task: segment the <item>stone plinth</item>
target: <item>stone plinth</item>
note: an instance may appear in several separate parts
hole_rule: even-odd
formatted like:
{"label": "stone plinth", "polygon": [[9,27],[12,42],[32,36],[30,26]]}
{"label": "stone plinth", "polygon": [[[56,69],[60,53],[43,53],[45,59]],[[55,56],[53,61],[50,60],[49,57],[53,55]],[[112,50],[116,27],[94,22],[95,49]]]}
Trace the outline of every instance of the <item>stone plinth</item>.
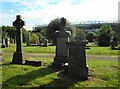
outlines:
{"label": "stone plinth", "polygon": [[23,62],[23,61],[22,58],[23,60],[22,56],[22,52],[14,52],[13,58],[11,64],[22,64]]}
{"label": "stone plinth", "polygon": [[82,43],[70,42],[68,42],[67,45],[68,49],[69,47],[69,51],[68,66],[68,74],[67,72],[68,76],[69,76],[73,78],[81,79],[82,80],[86,80],[88,77],[88,68],[86,64],[86,56],[85,47],[85,43],[80,42]]}

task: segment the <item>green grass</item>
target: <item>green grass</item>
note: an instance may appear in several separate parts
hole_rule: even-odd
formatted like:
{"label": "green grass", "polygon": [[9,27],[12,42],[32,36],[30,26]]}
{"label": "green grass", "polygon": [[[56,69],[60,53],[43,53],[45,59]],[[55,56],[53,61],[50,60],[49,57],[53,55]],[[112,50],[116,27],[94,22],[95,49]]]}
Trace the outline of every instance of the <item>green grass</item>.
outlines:
{"label": "green grass", "polygon": [[[55,53],[55,46],[44,47],[36,46],[23,46],[22,49],[23,53]],[[3,52],[7,53],[11,52],[15,52],[15,46],[12,46],[8,48],[3,48]]]}
{"label": "green grass", "polygon": [[89,55],[109,55],[107,56],[112,55],[116,55],[117,57],[118,53],[118,50],[113,50],[109,47],[90,47],[90,50],[86,50],[86,53]]}
{"label": "green grass", "polygon": [[[12,45],[11,47],[3,49],[3,57],[6,62],[2,64],[2,89],[20,89],[34,87],[38,87],[42,89],[44,88],[42,87],[67,87],[67,89],[73,89],[76,87],[117,87],[118,85],[118,69],[120,69],[120,68],[118,65],[118,61],[116,60],[94,60],[96,59],[87,60],[87,64],[89,65],[89,79],[85,81],[80,81],[72,79],[63,74],[62,71],[54,71],[51,67],[47,67],[47,66],[52,63],[54,58],[50,57],[46,58],[47,57],[33,56],[31,55],[27,56],[23,56],[24,59],[34,60],[38,60],[42,61],[43,65],[44,66],[36,67],[24,65],[19,65],[9,64],[7,63],[12,61],[13,52],[14,54],[15,50],[15,45]],[[55,52],[55,46],[43,47],[33,46],[27,47],[23,46],[23,54],[30,53],[44,54],[47,53],[54,54]],[[87,54],[92,55],[113,55],[117,55],[118,53],[118,51],[114,50],[112,50],[108,47],[89,47],[92,49],[88,50],[87,49]],[[120,76],[120,73],[119,74]]]}
{"label": "green grass", "polygon": [[[88,80],[84,81],[80,81],[72,79],[63,74],[59,71],[59,72],[54,71],[52,68],[46,66],[36,67],[24,65],[19,65],[7,64],[3,64],[2,67],[3,67],[2,70],[3,74],[2,72],[3,77],[2,75],[3,88],[1,89],[21,89],[26,87],[28,88],[33,87],[67,87],[68,89],[72,89],[76,87],[117,87],[118,85],[118,63],[117,61],[93,60],[88,60],[87,62],[89,65],[89,72],[90,76]],[[49,64],[52,60],[53,59],[48,59],[51,60],[51,61],[47,61],[48,60],[46,59],[43,60],[47,60],[43,62]],[[42,60],[40,59],[39,59],[37,60]],[[40,88],[42,89],[44,88]]]}
{"label": "green grass", "polygon": [[[118,50],[111,50],[110,47],[90,47],[90,50],[87,49],[86,52],[88,55],[109,55],[107,56],[112,55],[116,55],[117,57],[118,53]],[[57,47],[53,46],[46,47],[34,46],[23,46],[23,53],[55,53],[55,48]],[[3,51],[3,52],[7,53],[11,53],[15,52],[15,47],[13,44],[12,46],[8,48],[4,48]]]}

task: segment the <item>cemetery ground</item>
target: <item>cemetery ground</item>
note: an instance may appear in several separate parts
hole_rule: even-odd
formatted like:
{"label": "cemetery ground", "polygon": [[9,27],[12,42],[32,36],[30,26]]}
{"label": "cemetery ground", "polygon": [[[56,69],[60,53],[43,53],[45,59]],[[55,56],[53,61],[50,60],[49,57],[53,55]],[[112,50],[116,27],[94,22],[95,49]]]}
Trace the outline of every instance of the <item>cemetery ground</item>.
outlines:
{"label": "cemetery ground", "polygon": [[3,57],[4,61],[2,64],[2,89],[19,89],[35,87],[38,88],[36,87],[43,89],[43,87],[46,89],[46,88],[51,87],[65,87],[69,89],[73,89],[77,87],[115,87],[117,88],[119,84],[118,82],[119,78],[118,78],[120,66],[118,64],[118,51],[116,50],[111,50],[110,47],[102,47],[94,46],[90,47],[90,50],[86,50],[87,58],[87,63],[89,66],[89,79],[85,81],[76,80],[68,77],[65,74],[62,70],[57,71],[48,66],[53,62],[55,51],[55,46],[44,47],[36,46],[25,46],[25,44],[23,44],[23,59],[26,60],[39,60],[43,62],[42,66],[38,67],[23,65],[8,64],[12,61],[13,54],[15,51],[15,45],[11,45],[11,46],[7,48],[3,48]]}

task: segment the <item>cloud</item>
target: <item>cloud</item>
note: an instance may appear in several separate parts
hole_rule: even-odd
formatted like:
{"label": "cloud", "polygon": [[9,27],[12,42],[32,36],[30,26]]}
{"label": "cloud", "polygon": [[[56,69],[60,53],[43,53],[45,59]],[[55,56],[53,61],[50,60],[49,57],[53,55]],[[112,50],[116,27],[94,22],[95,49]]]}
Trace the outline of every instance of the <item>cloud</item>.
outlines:
{"label": "cloud", "polygon": [[[35,24],[48,24],[51,20],[56,18],[59,17],[64,17],[71,22],[76,22],[92,20],[108,20],[106,21],[115,20],[113,19],[117,20],[118,14],[118,1],[120,0],[51,0],[22,0],[24,1],[18,0],[1,0],[4,1],[8,1],[14,3],[18,2],[19,3],[23,5],[25,7],[21,7],[21,10],[12,15],[11,13],[11,15],[4,13],[5,14],[1,17],[4,19],[4,18],[8,18],[10,20],[6,22],[14,21],[15,15],[19,14],[22,15],[22,19],[26,21],[26,27],[27,29],[31,29]],[[12,13],[15,10],[11,10]]]}

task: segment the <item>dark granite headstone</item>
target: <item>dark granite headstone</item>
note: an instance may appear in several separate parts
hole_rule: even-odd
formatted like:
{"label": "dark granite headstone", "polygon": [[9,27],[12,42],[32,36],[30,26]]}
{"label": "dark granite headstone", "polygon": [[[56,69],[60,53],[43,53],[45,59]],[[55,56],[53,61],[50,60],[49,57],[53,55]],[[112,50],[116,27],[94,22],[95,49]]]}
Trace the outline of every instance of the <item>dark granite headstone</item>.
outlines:
{"label": "dark granite headstone", "polygon": [[15,21],[14,23],[13,21],[13,26],[15,26],[17,30],[16,33],[16,51],[13,56],[12,62],[10,63],[17,64],[22,64],[23,60],[22,55],[22,30],[21,29],[24,25],[24,21],[22,20],[20,15],[17,15],[17,17]]}
{"label": "dark granite headstone", "polygon": [[86,64],[86,56],[85,47],[85,43],[79,42],[81,43],[72,42],[68,42],[67,45],[68,49],[69,47],[69,51],[68,66],[68,76],[72,77],[73,78],[81,79],[82,80],[86,80],[88,77],[88,68]]}

